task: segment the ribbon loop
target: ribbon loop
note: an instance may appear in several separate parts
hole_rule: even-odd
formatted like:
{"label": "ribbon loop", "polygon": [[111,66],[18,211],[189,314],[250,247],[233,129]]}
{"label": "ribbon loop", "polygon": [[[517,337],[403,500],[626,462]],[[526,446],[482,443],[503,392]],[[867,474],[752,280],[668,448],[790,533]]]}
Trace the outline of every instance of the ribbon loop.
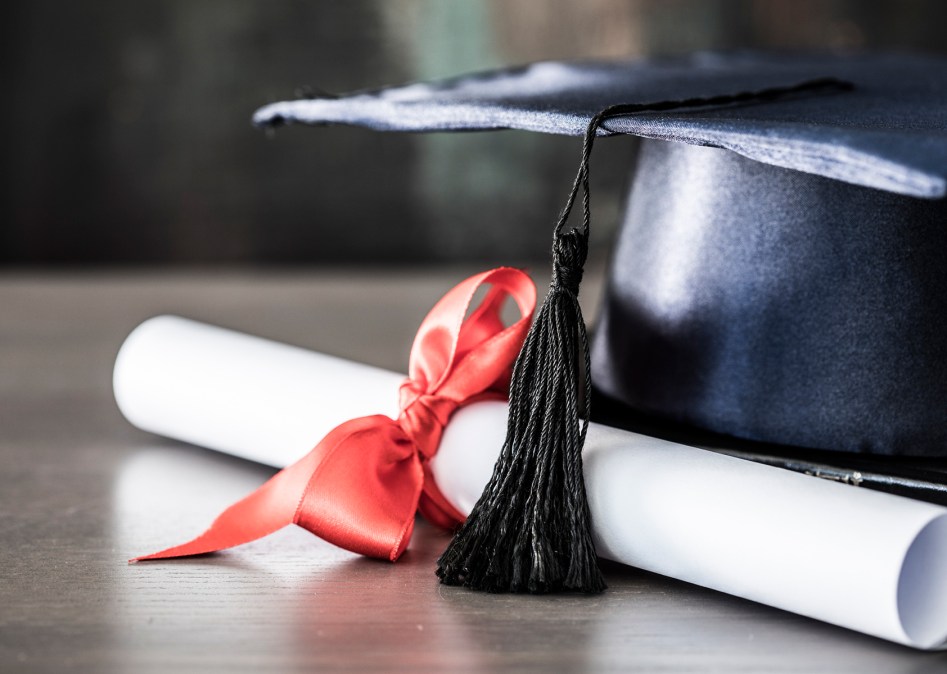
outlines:
{"label": "ribbon loop", "polygon": [[[261,538],[289,524],[297,524],[328,541],[359,554],[395,561],[408,546],[417,510],[437,526],[451,527],[464,519],[438,491],[426,462],[435,455],[445,425],[457,407],[485,398],[506,396],[512,367],[530,325],[536,301],[535,285],[523,271],[501,267],[464,280],[441,298],[422,323],[411,350],[408,378],[399,390],[400,414],[395,420],[380,414],[346,421],[328,433],[306,456],[283,470],[251,494],[224,511],[203,534],[189,542],[133,561],[180,557],[217,551]],[[505,328],[500,313],[507,298],[513,298],[521,317]],[[471,310],[475,294],[482,286],[491,285],[481,302]]]}

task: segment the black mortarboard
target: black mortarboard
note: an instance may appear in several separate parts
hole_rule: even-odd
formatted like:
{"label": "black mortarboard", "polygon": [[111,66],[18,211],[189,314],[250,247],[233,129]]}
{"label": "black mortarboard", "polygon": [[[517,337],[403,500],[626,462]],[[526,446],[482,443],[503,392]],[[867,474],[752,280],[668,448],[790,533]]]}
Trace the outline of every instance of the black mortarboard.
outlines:
{"label": "black mortarboard", "polygon": [[349,95],[275,103],[258,110],[253,119],[259,126],[293,122],[358,124],[381,130],[423,131],[515,128],[580,136],[597,113],[615,104],[647,104],[646,109],[601,118],[598,135],[629,134],[643,137],[592,350],[592,380],[611,411],[628,410],[682,426],[758,442],[832,451],[947,457],[947,124],[947,60],[907,55],[783,56],[753,54],[700,54],[689,58],[632,62],[548,63]]}

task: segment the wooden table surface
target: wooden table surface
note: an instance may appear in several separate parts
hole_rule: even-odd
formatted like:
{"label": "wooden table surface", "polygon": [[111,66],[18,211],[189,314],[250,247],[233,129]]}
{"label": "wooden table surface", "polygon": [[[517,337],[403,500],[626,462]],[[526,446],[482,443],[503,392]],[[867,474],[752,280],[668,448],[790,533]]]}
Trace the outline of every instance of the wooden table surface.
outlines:
{"label": "wooden table surface", "polygon": [[[202,530],[221,508],[272,475],[271,469],[138,432],[122,419],[111,397],[111,365],[124,336],[142,319],[158,313],[176,313],[402,371],[415,328],[435,299],[470,269],[440,269],[410,272],[215,272],[3,273],[0,277],[0,671],[300,671],[305,670],[512,671],[823,672],[947,672],[947,655],[918,652],[753,603],[622,566],[605,566],[609,590],[601,596],[488,596],[437,584],[432,563],[448,538],[421,522],[407,554],[396,565],[358,558],[293,527],[236,550],[204,558],[129,566],[127,558],[174,543]],[[586,283],[595,296],[601,274],[597,268]]]}

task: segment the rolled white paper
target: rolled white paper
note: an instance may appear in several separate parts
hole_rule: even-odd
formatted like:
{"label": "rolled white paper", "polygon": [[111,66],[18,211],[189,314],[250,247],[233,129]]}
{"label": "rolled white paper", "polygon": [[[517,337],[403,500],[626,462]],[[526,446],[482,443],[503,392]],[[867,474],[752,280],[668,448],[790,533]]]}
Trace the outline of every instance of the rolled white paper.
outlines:
{"label": "rolled white paper", "polygon": [[[583,457],[597,550],[604,557],[917,648],[941,648],[947,638],[947,508],[848,486],[633,433],[592,424]],[[138,428],[279,467],[299,459],[336,425],[353,417],[379,413],[395,416],[402,375],[176,317],[162,316],[145,322],[129,335],[117,358],[114,374],[115,397],[124,416]],[[506,404],[485,401],[460,409],[451,419],[431,468],[443,493],[461,512],[469,512],[490,476],[506,431]]]}

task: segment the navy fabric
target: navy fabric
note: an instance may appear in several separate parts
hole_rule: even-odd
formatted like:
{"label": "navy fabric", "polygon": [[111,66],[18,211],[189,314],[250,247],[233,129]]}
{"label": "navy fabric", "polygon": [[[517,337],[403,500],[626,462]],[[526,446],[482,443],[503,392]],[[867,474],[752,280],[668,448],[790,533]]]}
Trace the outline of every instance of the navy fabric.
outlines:
{"label": "navy fabric", "polygon": [[854,82],[856,90],[844,93],[803,95],[776,102],[675,112],[645,113],[607,121],[603,133],[620,133],[726,148],[761,162],[905,194],[936,199],[947,193],[947,60],[907,55],[817,56],[777,56],[705,53],[683,58],[647,61],[565,63],[551,62],[472,75],[428,84],[413,84],[329,99],[299,100],[271,104],[255,112],[254,122],[259,125],[286,123],[340,123],[361,125],[380,130],[423,131],[513,128],[579,136],[594,113],[613,103],[642,103],[726,94],[792,84],[808,79],[831,76]]}
{"label": "navy fabric", "polygon": [[754,162],[727,151],[659,141],[643,142],[625,220],[618,239],[593,350],[593,380],[600,391],[635,410],[732,436],[800,447],[885,454],[947,456],[947,200],[923,200],[852,185]]}
{"label": "navy fabric", "polygon": [[547,63],[327,99],[291,101],[264,106],[253,117],[258,125],[347,123],[383,130],[418,131],[514,128],[580,136],[592,116],[606,106],[733,94],[831,76],[853,82],[854,91],[797,95],[772,102],[634,115],[608,120],[602,134],[627,133],[644,137],[624,225],[618,240],[593,351],[593,379],[598,390],[627,408],[696,428],[767,443],[840,451],[947,457],[947,215],[947,60],[908,55],[812,56],[762,56],[758,54],[700,54],[689,58],[632,62]]}

